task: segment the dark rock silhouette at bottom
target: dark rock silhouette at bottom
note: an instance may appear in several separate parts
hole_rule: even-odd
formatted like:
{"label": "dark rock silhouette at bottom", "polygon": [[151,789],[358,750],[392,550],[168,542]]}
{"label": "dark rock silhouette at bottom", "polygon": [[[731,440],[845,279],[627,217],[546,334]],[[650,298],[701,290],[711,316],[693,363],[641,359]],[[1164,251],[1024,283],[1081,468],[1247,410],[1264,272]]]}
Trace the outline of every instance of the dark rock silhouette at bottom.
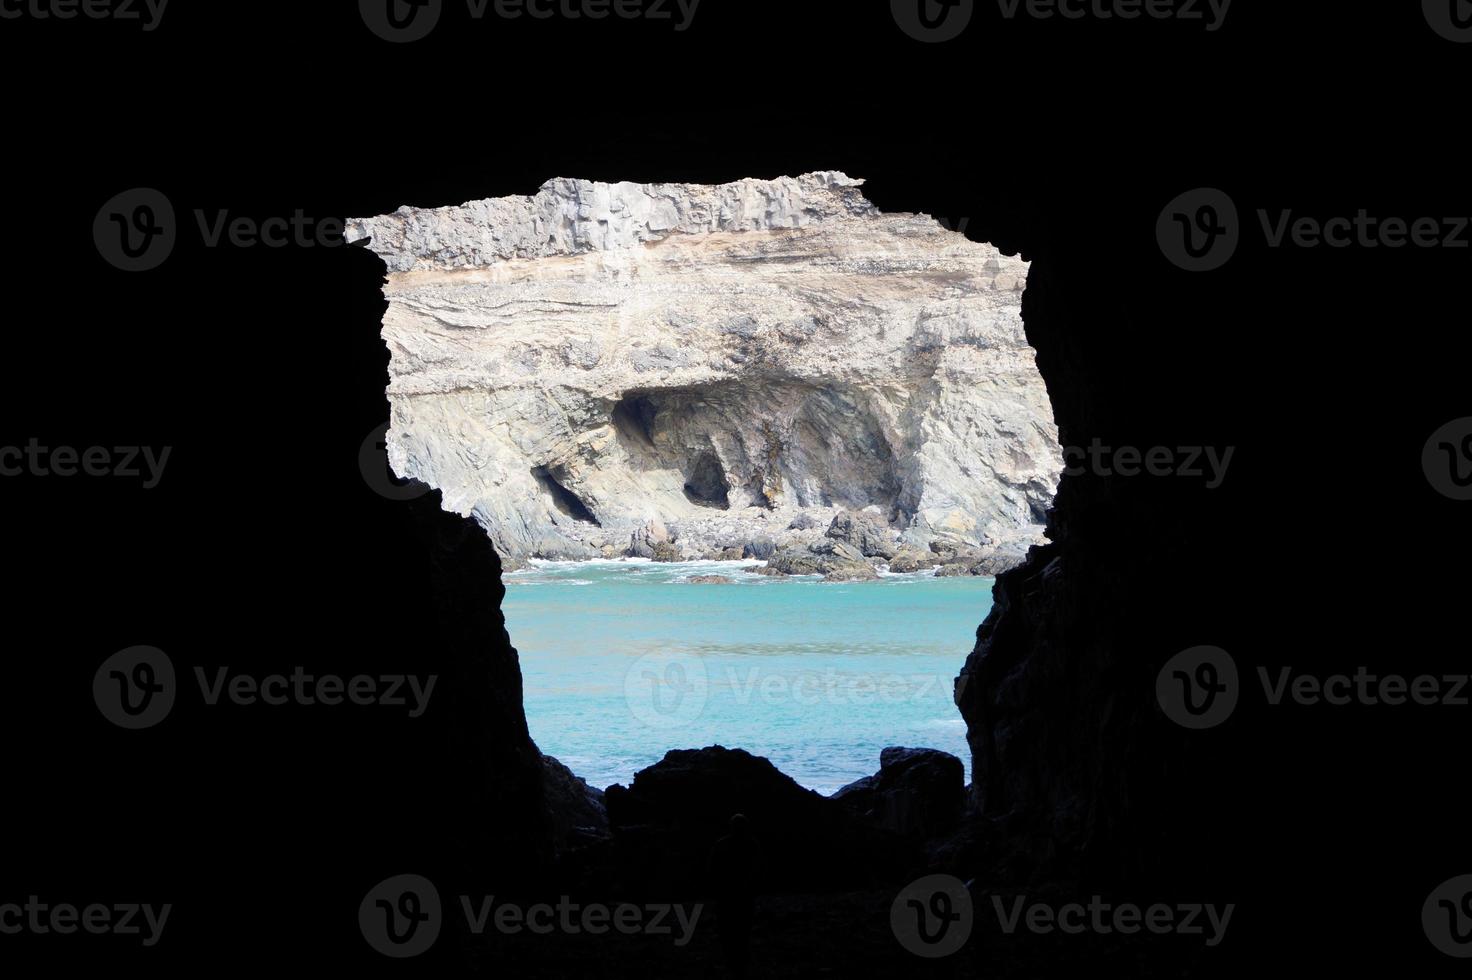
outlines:
{"label": "dark rock silhouette at bottom", "polygon": [[889,747],[881,752],[881,769],[877,774],[857,780],[834,793],[831,797],[885,829],[910,837],[929,837],[951,831],[960,821],[964,807],[964,766],[959,758],[936,749]]}
{"label": "dark rock silhouette at bottom", "polygon": [[709,892],[706,870],[712,846],[729,833],[732,814],[743,814],[750,834],[760,841],[770,873],[765,884],[774,891],[828,891],[846,888],[886,886],[904,876],[919,852],[914,843],[881,827],[842,804],[798,785],[767,760],[739,749],[712,746],[703,749],[670,751],[660,762],[637,773],[630,786],[612,785],[604,794],[611,840],[571,858],[568,863],[607,883],[691,895]]}
{"label": "dark rock silhouette at bottom", "polygon": [[739,812],[730,818],[730,834],[719,839],[712,849],[708,869],[710,888],[715,906],[716,918],[723,958],[730,973],[737,977],[746,976],[749,967],[756,898],[762,891],[769,872],[761,845],[752,832],[750,821]]}

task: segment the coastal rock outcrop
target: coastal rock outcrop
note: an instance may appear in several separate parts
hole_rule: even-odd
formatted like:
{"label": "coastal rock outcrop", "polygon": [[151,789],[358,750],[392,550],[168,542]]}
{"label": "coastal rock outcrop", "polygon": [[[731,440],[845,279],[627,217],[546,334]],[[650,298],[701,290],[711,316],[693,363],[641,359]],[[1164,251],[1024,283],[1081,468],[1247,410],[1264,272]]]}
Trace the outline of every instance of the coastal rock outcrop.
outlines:
{"label": "coastal rock outcrop", "polygon": [[935,536],[1018,555],[1037,542],[1063,464],[1051,408],[1019,315],[1027,265],[919,214],[883,214],[864,198],[858,180],[832,172],[717,185],[607,183],[555,178],[534,194],[353,220],[349,238],[366,241],[389,267],[383,337],[390,351],[388,455],[395,472],[442,490],[447,509],[476,517],[505,558],[578,559],[620,553],[669,559],[736,549],[760,559],[848,513],[832,537],[875,559],[893,556],[897,530],[922,549]]}
{"label": "coastal rock outcrop", "polygon": [[965,804],[964,765],[957,757],[935,749],[891,747],[882,750],[880,771],[841,788],[830,797],[885,829],[908,836],[928,837],[944,833],[954,828],[961,818]]}
{"label": "coastal rock outcrop", "polygon": [[856,549],[862,557],[892,558],[896,552],[896,544],[875,519],[862,513],[856,514],[844,512],[836,515],[825,536],[834,541],[844,543]]}
{"label": "coastal rock outcrop", "polygon": [[607,837],[608,823],[602,791],[589,785],[554,757],[543,754],[542,759],[543,791],[555,839],[559,846],[570,846]]}
{"label": "coastal rock outcrop", "polygon": [[637,773],[629,786],[610,785],[604,797],[616,848],[614,862],[673,888],[702,889],[709,885],[707,877],[712,843],[726,832],[732,814],[746,816],[764,855],[759,881],[764,891],[803,889],[822,891],[845,887],[869,887],[898,880],[910,859],[902,839],[878,827],[839,802],[802,787],[766,760],[739,749],[711,746],[700,749],[671,751],[659,762]]}

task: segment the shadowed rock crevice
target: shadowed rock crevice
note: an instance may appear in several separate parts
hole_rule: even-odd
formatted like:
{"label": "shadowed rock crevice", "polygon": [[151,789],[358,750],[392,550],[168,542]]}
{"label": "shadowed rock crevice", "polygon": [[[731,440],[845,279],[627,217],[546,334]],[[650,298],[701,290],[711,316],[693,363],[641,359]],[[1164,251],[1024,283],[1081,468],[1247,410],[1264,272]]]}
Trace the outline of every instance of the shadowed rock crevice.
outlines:
{"label": "shadowed rock crevice", "polygon": [[731,487],[718,457],[711,451],[698,456],[690,470],[689,477],[684,487],[687,498],[698,505],[713,507],[724,510],[729,509],[730,505],[729,495]]}
{"label": "shadowed rock crevice", "polygon": [[534,478],[551,499],[554,506],[559,513],[575,521],[595,526],[600,526],[597,518],[589,508],[571,491],[562,484],[553,470],[546,467],[535,467],[532,471]]}
{"label": "shadowed rock crevice", "polygon": [[[613,408],[609,420],[626,466],[666,493],[677,484],[689,504],[699,508],[792,510],[876,507],[902,523],[911,516],[901,506],[905,470],[915,473],[915,433],[892,433],[907,451],[907,459],[896,458],[890,435],[862,391],[840,386],[824,387],[794,379],[775,377],[637,392],[626,395]],[[688,508],[672,519],[700,517]]]}
{"label": "shadowed rock crevice", "polygon": [[614,405],[610,416],[615,432],[620,440],[653,451],[653,434],[654,420],[658,412],[658,405],[646,395],[636,394],[627,394]]}

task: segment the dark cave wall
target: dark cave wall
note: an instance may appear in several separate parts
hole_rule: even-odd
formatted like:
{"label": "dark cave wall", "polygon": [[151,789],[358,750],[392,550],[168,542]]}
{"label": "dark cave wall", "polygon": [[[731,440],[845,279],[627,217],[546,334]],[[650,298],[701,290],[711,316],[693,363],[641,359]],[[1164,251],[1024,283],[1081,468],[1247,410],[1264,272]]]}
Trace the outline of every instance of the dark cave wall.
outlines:
{"label": "dark cave wall", "polygon": [[523,887],[545,869],[552,856],[552,823],[543,800],[542,758],[528,732],[523,705],[522,680],[517,654],[510,644],[499,605],[504,595],[499,561],[487,535],[474,521],[443,512],[437,490],[413,503],[415,524],[425,549],[440,641],[447,649],[444,697],[448,699],[441,734],[446,759],[457,771],[447,778],[449,798],[437,804],[446,822],[447,840],[462,853],[468,878]]}
{"label": "dark cave wall", "polygon": [[[957,43],[920,45],[896,31],[887,6],[748,3],[702,9],[700,30],[530,32],[488,23],[389,51],[338,5],[298,5],[290,21],[194,4],[216,44],[165,31],[143,51],[113,31],[30,24],[144,95],[152,128],[98,95],[90,74],[54,73],[48,97],[14,100],[14,128],[49,134],[28,142],[27,192],[15,195],[6,262],[16,283],[40,284],[60,270],[72,287],[12,289],[11,363],[62,367],[11,372],[8,439],[176,445],[167,480],[148,494],[80,481],[10,482],[13,607],[47,633],[7,659],[15,838],[6,866],[14,897],[41,890],[50,901],[176,901],[168,941],[145,951],[150,966],[257,975],[306,960],[339,964],[358,977],[405,973],[364,945],[352,912],[374,882],[407,871],[482,893],[547,850],[490,551],[459,517],[375,497],[355,467],[360,440],[387,418],[379,263],[355,249],[207,249],[191,231],[160,271],[127,277],[101,264],[87,230],[103,200],[128,186],[160,187],[180,211],[229,207],[232,216],[371,214],[532,191],[550,176],[711,182],[832,168],[870,179],[864,193],[885,211],[921,211],[1032,261],[1026,324],[1067,443],[1240,446],[1232,477],[1216,492],[1185,481],[1066,477],[1052,518],[1058,543],[1000,583],[960,700],[974,733],[986,844],[977,869],[1086,884],[1167,881],[1185,901],[1242,901],[1233,947],[1272,934],[1279,955],[1249,964],[1368,971],[1376,950],[1396,949],[1395,976],[1442,976],[1415,914],[1434,885],[1472,868],[1465,796],[1466,709],[1269,711],[1248,703],[1222,729],[1190,737],[1160,720],[1149,695],[1160,663],[1189,644],[1218,643],[1242,666],[1466,672],[1467,505],[1436,496],[1419,471],[1423,440],[1468,409],[1467,250],[1269,251],[1251,235],[1224,270],[1192,277],[1164,263],[1152,231],[1162,205],[1189,187],[1222,186],[1252,222],[1254,207],[1318,214],[1469,214],[1464,160],[1435,150],[1455,134],[1467,52],[1429,32],[1415,4],[1376,14],[1311,5],[1240,5],[1228,29],[1209,34],[1146,23],[977,20]],[[366,709],[218,710],[192,702],[147,734],[111,730],[86,693],[100,659],[130,643],[159,644],[181,668],[442,673],[455,710],[414,720]],[[602,112],[585,73],[547,66],[604,64],[615,47],[626,64],[679,68],[650,74],[652,94]],[[466,124],[486,67],[530,54],[538,66],[526,98],[498,99],[487,123]],[[199,115],[163,50],[209,58],[210,124],[168,126]],[[455,97],[423,98],[415,85],[377,83],[376,65],[392,79],[432,78]],[[771,51],[775,25],[788,56],[747,71],[742,54]],[[114,968],[131,946],[84,944]],[[76,947],[58,940],[41,949],[53,970]],[[377,159],[401,141],[425,141],[433,150]],[[848,16],[879,40],[847,43]],[[1367,52],[1368,68],[1343,65],[1342,51]],[[127,151],[100,169],[99,146]],[[76,125],[49,126],[61,104]]]}
{"label": "dark cave wall", "polygon": [[[989,883],[1070,885],[1151,899],[1241,901],[1255,912],[1241,928],[1288,939],[1306,928],[1341,937],[1380,927],[1445,861],[1445,833],[1406,835],[1398,830],[1413,811],[1445,829],[1455,810],[1411,804],[1437,798],[1441,784],[1404,728],[1374,713],[1294,714],[1246,698],[1229,724],[1210,732],[1186,732],[1164,718],[1154,701],[1155,678],[1164,661],[1192,645],[1215,644],[1232,651],[1245,678],[1260,664],[1328,671],[1362,661],[1389,667],[1423,629],[1403,617],[1374,615],[1354,598],[1345,603],[1332,571],[1375,571],[1380,563],[1367,515],[1421,506],[1418,472],[1382,477],[1323,466],[1322,449],[1340,434],[1315,392],[1343,381],[1343,399],[1362,398],[1365,373],[1392,354],[1344,348],[1332,367],[1312,329],[1253,334],[1264,256],[1248,253],[1214,278],[1184,276],[1161,259],[1148,221],[1166,198],[1148,189],[1106,198],[1041,169],[1025,191],[979,186],[971,173],[866,168],[857,149],[853,171],[873,175],[865,193],[882,209],[974,216],[966,232],[1032,262],[1023,314],[1066,446],[1237,447],[1231,471],[1216,489],[1191,476],[1127,477],[1088,471],[1063,478],[1050,519],[1052,543],[998,582],[995,604],[958,679],[958,705],[969,726],[976,810],[967,827],[981,843],[957,869]],[[499,820],[536,836],[543,817],[520,754],[497,749],[447,765],[459,781],[513,774]],[[1382,609],[1412,608],[1426,589],[1446,591],[1433,576],[1388,574],[1370,588]],[[468,706],[458,738],[522,725],[520,705],[497,695],[494,705]],[[1332,282],[1312,280],[1273,309],[1276,322],[1318,323]],[[1406,439],[1403,418],[1357,416],[1354,437],[1384,448]],[[1401,889],[1368,891],[1358,870],[1370,862]],[[1457,719],[1447,713],[1416,720],[1455,741]],[[1358,894],[1352,910],[1304,895]],[[676,178],[730,179],[695,167]],[[643,178],[622,170],[589,176]]]}
{"label": "dark cave wall", "polygon": [[[1202,480],[1185,477],[1123,477],[1086,470],[1064,475],[1049,518],[1049,545],[1034,550],[1025,565],[998,578],[993,606],[957,679],[956,696],[972,748],[973,805],[994,836],[984,870],[1006,880],[1085,879],[1113,883],[1170,881],[1183,870],[1172,855],[1197,835],[1230,826],[1239,805],[1219,775],[1228,771],[1209,745],[1167,722],[1155,704],[1155,674],[1168,656],[1199,643],[1226,643],[1244,568],[1232,554],[1235,485],[1206,491]],[[1126,335],[1091,329],[1090,297],[1109,296],[1111,269],[1070,260],[1085,241],[1034,239],[1042,255],[1033,262],[1023,308],[1028,335],[1047,383],[1064,446],[1193,446],[1213,443],[1207,435],[1221,432],[1220,404],[1175,397],[1180,378],[1159,374],[1151,344],[1164,342],[1143,319]],[[1218,776],[1192,777],[1201,765]]]}

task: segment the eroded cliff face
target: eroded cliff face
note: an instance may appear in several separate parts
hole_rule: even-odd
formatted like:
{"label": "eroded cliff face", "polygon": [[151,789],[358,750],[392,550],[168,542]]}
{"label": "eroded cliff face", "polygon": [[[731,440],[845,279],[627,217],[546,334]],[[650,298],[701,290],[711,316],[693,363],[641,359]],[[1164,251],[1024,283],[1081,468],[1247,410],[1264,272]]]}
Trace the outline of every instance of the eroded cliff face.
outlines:
{"label": "eroded cliff face", "polygon": [[825,526],[838,510],[868,511],[920,548],[939,538],[1018,553],[1037,540],[1062,467],[1056,426],[1019,313],[1027,265],[948,230],[926,215],[881,213],[863,197],[859,182],[835,172],[713,186],[551,180],[535,194],[351,221],[350,237],[368,240],[390,269],[383,336],[391,352],[389,456],[395,471],[443,490],[446,507],[479,520],[504,557],[586,558],[626,553],[640,528],[665,525],[686,557],[728,548],[814,522]]}

